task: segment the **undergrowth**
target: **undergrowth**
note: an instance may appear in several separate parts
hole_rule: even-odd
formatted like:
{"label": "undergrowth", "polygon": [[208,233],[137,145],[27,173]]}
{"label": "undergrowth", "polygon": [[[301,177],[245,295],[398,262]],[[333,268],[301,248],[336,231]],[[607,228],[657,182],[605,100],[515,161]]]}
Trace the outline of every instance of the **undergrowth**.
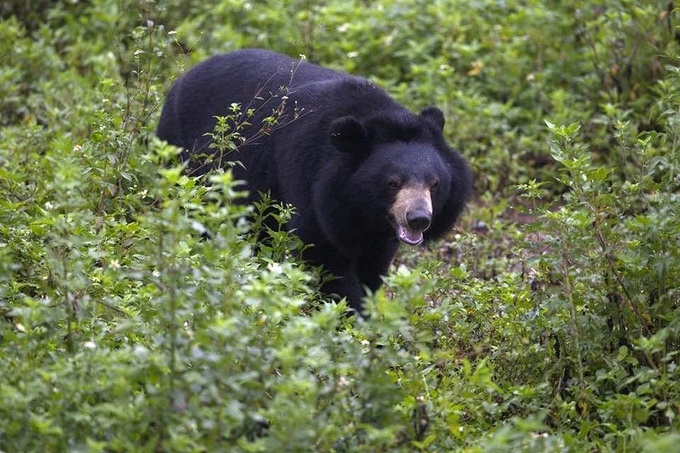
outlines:
{"label": "undergrowth", "polygon": [[[676,12],[668,2],[466,2],[456,1],[301,2],[224,0],[214,4],[191,2],[78,2],[74,4],[9,2],[0,10],[0,451],[671,451],[679,440],[680,247],[680,77]],[[449,139],[469,158],[476,173],[476,200],[456,231],[429,249],[403,249],[380,291],[367,298],[365,317],[350,316],[345,303],[326,301],[318,294],[319,274],[294,258],[302,243],[280,228],[296,212],[272,199],[251,207],[236,203],[244,195],[228,170],[195,179],[178,162],[178,150],[156,140],[153,133],[165,91],[178,74],[209,54],[248,46],[282,51],[372,78],[414,111],[432,102],[445,108]],[[239,146],[223,123],[221,147]]]}

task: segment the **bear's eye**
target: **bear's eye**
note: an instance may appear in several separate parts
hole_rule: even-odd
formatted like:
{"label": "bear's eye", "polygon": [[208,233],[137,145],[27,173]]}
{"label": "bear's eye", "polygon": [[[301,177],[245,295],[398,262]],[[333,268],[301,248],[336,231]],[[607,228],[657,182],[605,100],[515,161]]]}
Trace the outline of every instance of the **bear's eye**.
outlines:
{"label": "bear's eye", "polygon": [[436,192],[439,188],[439,183],[438,181],[434,181],[430,186],[430,191],[432,192]]}
{"label": "bear's eye", "polygon": [[396,190],[400,189],[400,183],[398,180],[390,179],[392,180],[388,180],[387,185],[390,190]]}

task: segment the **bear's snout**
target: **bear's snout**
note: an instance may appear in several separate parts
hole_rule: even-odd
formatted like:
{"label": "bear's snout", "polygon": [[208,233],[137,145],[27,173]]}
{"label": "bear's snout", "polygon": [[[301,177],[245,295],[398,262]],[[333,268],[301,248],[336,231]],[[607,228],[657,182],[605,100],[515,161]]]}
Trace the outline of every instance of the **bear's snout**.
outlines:
{"label": "bear's snout", "polygon": [[432,202],[429,187],[423,184],[416,184],[412,183],[403,185],[398,193],[392,206],[390,212],[397,234],[399,240],[411,245],[417,245],[424,241],[423,232],[430,226],[432,218]]}
{"label": "bear's snout", "polygon": [[425,231],[430,225],[432,218],[432,214],[427,210],[423,208],[418,208],[408,212],[406,217],[409,228],[420,231]]}

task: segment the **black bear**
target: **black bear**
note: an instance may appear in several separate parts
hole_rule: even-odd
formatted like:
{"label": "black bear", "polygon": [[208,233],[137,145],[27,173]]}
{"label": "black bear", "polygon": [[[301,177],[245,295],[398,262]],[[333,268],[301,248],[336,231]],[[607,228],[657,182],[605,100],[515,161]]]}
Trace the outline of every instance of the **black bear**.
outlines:
{"label": "black bear", "polygon": [[[245,181],[252,202],[260,192],[269,192],[273,199],[295,206],[296,213],[287,226],[309,247],[302,257],[309,263],[321,266],[335,276],[322,287],[323,292],[345,297],[352,308],[361,310],[365,287],[374,292],[379,287],[397,250],[399,241],[413,245],[440,237],[451,229],[471,194],[472,174],[464,158],[448,146],[443,137],[444,115],[438,108],[428,107],[418,114],[411,113],[370,81],[265,50],[246,49],[212,57],[194,67],[176,81],[168,93],[157,131],[158,137],[184,149],[182,157],[195,175],[237,160],[241,165],[232,166],[235,178]],[[223,153],[213,145],[216,116],[230,116],[240,125],[233,125],[238,152]]]}

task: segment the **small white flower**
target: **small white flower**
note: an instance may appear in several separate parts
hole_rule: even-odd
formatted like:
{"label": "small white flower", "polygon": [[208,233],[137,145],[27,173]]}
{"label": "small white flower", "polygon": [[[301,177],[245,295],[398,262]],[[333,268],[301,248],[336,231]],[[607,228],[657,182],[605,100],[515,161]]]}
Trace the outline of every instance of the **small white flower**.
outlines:
{"label": "small white flower", "polygon": [[145,359],[147,358],[149,354],[149,349],[144,346],[139,344],[134,346],[133,351],[134,355],[139,359]]}
{"label": "small white flower", "polygon": [[369,353],[370,349],[369,347],[370,343],[368,340],[363,340],[360,342],[363,347],[364,345],[364,348],[362,348],[362,353],[365,354]]}
{"label": "small white flower", "polygon": [[121,266],[117,259],[112,259],[110,263],[110,267],[113,269],[119,269]]}
{"label": "small white flower", "polygon": [[359,53],[356,51],[350,51],[352,52],[348,52],[347,55],[348,58],[354,58],[358,57]]}
{"label": "small white flower", "polygon": [[88,341],[83,344],[83,346],[84,348],[92,350],[95,350],[97,346],[96,345],[93,341]]}
{"label": "small white flower", "polygon": [[282,267],[280,263],[269,263],[267,267],[268,267],[269,271],[275,274],[281,274],[283,271]]}
{"label": "small white flower", "polygon": [[548,436],[548,434],[546,433],[533,433],[530,435],[534,438],[547,438]]}
{"label": "small white flower", "polygon": [[336,30],[341,33],[344,33],[348,31],[350,24],[348,23],[343,23],[342,25],[338,26]]}

